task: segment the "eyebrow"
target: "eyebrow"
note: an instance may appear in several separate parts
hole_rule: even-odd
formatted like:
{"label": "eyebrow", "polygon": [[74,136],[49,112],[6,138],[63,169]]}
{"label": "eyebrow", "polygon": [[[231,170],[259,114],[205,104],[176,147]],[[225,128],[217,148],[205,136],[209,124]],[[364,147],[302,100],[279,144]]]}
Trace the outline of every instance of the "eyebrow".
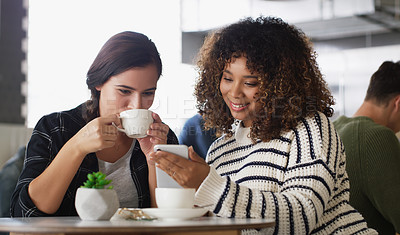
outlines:
{"label": "eyebrow", "polygon": [[[252,75],[246,75],[242,77],[247,78],[253,78],[258,79],[258,76]],[[226,70],[222,71],[231,75],[233,75],[233,73],[232,73],[228,70]]]}
{"label": "eyebrow", "polygon": [[[136,89],[132,87],[124,85],[116,85],[116,87],[124,88],[127,89],[136,91]],[[149,91],[156,90],[156,87],[152,87],[154,88],[150,88],[143,91]]]}

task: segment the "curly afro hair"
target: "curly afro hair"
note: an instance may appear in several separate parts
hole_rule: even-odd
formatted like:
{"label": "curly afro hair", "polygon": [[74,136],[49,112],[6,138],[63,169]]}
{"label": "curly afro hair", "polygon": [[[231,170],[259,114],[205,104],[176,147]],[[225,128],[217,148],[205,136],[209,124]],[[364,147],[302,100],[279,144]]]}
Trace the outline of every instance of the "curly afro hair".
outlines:
{"label": "curly afro hair", "polygon": [[265,141],[277,138],[282,131],[288,131],[294,128],[300,120],[319,111],[330,117],[334,114],[332,107],[334,102],[316,62],[316,56],[309,40],[302,31],[278,18],[270,17],[259,17],[255,19],[247,18],[212,33],[207,36],[198,56],[197,62],[199,74],[194,93],[197,99],[196,106],[203,117],[207,128],[216,128],[218,135],[225,133],[232,136],[232,125],[235,121],[223,99],[219,87],[223,70],[235,58],[243,57],[247,59],[247,67],[250,72],[258,76],[259,90],[256,100],[261,108],[252,123],[250,137],[254,142],[258,139]]}

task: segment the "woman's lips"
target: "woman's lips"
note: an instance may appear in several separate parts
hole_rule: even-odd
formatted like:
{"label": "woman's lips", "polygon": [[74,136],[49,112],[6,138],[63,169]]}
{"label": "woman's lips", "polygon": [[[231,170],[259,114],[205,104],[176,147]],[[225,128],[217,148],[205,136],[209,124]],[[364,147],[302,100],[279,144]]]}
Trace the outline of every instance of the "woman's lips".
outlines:
{"label": "woman's lips", "polygon": [[230,103],[230,107],[231,105],[232,110],[236,111],[240,111],[244,109],[249,105],[247,104],[239,104],[231,102]]}

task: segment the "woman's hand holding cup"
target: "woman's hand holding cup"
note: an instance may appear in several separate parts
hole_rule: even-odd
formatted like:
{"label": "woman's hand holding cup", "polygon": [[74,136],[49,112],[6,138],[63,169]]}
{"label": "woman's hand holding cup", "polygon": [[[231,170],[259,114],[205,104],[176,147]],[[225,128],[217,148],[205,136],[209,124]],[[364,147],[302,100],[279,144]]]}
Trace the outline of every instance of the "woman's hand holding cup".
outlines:
{"label": "woman's hand holding cup", "polygon": [[150,110],[144,109],[131,109],[121,112],[119,115],[121,122],[123,128],[119,128],[117,124],[112,124],[120,131],[125,133],[128,137],[133,138],[143,138],[147,136],[147,132],[150,127],[150,126],[154,121],[152,114],[153,114]]}
{"label": "woman's hand holding cup", "polygon": [[106,117],[99,117],[94,119],[88,123],[71,139],[78,150],[84,156],[92,152],[96,152],[106,148],[109,148],[114,146],[117,139],[118,133],[117,129],[111,124],[114,123],[120,126],[120,121],[118,115],[114,114]]}
{"label": "woman's hand holding cup", "polygon": [[153,147],[157,144],[166,144],[169,127],[165,124],[163,124],[158,114],[146,109],[130,109],[120,113],[120,117],[121,123],[123,128],[119,128],[117,124],[113,124],[118,130],[125,133],[128,137],[132,138],[136,138],[139,142],[143,152],[147,157],[153,151]]}
{"label": "woman's hand holding cup", "polygon": [[[154,146],[158,144],[167,144],[167,134],[168,136],[169,129],[168,125],[164,124],[161,120],[158,114],[152,112],[152,116],[154,120],[154,122],[152,123],[147,131],[147,137],[138,139],[139,142],[142,150],[145,155],[146,155],[147,159],[149,159],[150,153],[154,152],[153,151]],[[148,163],[150,163],[154,166],[154,162],[148,160]]]}

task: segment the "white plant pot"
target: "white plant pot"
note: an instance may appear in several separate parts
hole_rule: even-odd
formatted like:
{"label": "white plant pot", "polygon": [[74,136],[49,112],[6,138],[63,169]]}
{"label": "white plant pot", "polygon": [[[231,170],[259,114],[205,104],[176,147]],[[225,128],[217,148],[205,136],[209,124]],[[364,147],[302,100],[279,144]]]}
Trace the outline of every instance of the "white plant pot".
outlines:
{"label": "white plant pot", "polygon": [[104,189],[82,188],[78,188],[76,194],[75,205],[77,212],[79,216],[82,220],[109,220],[115,213],[119,207],[119,200],[116,191],[113,189]]}

